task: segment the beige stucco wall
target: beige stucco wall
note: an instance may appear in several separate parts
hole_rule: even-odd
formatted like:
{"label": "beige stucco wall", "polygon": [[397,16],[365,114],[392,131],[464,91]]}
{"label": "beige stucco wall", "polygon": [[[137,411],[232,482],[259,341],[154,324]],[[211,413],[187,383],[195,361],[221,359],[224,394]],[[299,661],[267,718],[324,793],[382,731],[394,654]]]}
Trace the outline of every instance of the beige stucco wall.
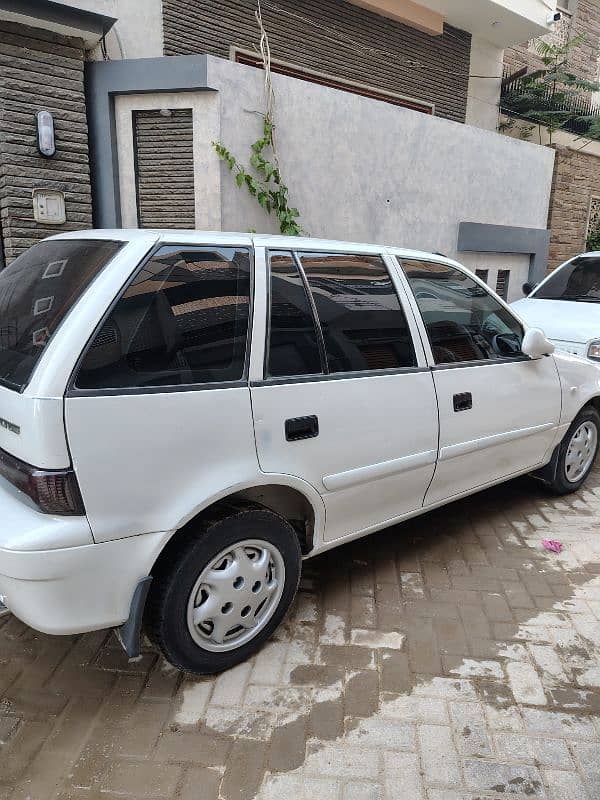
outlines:
{"label": "beige stucco wall", "polygon": [[[62,4],[111,16],[118,20],[105,39],[110,59],[158,57],[163,55],[162,0],[62,0]],[[91,52],[91,57],[99,60],[102,56],[99,46]]]}
{"label": "beige stucco wall", "polygon": [[483,39],[473,36],[471,46],[470,75],[469,79],[467,104],[466,123],[472,125],[489,130],[497,131],[502,73],[503,55],[503,50]]}
{"label": "beige stucco wall", "polygon": [[115,101],[116,134],[120,177],[120,198],[123,227],[138,227],[135,179],[135,160],[132,123],[132,112],[136,110],[169,109],[191,109],[193,117],[195,208],[195,225],[196,229],[217,230],[221,229],[221,165],[210,142],[219,139],[220,129],[219,92],[181,92],[176,94],[166,93],[118,96]]}

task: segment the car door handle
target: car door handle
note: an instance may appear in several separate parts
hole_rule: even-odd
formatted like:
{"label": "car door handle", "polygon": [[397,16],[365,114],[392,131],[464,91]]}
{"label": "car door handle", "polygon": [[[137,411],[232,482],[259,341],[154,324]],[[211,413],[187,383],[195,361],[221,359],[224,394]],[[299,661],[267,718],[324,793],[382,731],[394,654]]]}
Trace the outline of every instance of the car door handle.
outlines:
{"label": "car door handle", "polygon": [[469,391],[464,393],[456,394],[453,397],[453,404],[455,412],[459,412],[468,410],[472,409],[472,395]]}
{"label": "car door handle", "polygon": [[319,424],[317,415],[293,418],[285,420],[285,433],[287,441],[298,441],[319,436]]}

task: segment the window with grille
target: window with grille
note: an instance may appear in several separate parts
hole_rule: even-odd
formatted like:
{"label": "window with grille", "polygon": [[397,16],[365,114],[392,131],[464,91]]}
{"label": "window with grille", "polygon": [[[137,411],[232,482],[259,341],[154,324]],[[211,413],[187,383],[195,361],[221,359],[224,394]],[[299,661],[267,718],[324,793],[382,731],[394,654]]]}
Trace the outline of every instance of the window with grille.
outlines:
{"label": "window with grille", "polygon": [[488,279],[489,270],[485,269],[476,269],[475,272],[476,276],[481,280],[486,283],[487,283]]}
{"label": "window with grille", "polygon": [[510,275],[510,270],[498,270],[496,285],[496,292],[502,299],[506,300],[508,296],[508,292]]}
{"label": "window with grille", "polygon": [[600,196],[595,196],[590,198],[589,214],[586,235],[586,240],[590,235],[590,234],[600,229]]}

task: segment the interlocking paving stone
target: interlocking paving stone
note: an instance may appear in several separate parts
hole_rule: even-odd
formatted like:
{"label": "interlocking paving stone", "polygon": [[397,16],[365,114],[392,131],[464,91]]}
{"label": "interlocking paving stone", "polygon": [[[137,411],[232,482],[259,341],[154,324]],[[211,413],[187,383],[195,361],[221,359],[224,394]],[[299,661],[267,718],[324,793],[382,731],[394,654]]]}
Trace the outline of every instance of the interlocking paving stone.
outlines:
{"label": "interlocking paving stone", "polygon": [[452,730],[448,727],[428,725],[420,725],[419,730],[419,735],[421,751],[421,757],[426,781],[435,784],[451,786],[460,785],[462,781],[461,772],[457,753],[453,741]]}
{"label": "interlocking paving stone", "polygon": [[455,730],[455,737],[459,751],[464,756],[492,756],[492,747],[486,731],[486,721],[482,705],[475,703],[461,703],[455,702],[450,704],[450,709],[452,724]]}
{"label": "interlocking paving stone", "polygon": [[[305,563],[300,595],[282,626],[258,655],[218,678],[193,678],[171,668],[146,640],[142,659],[129,663],[109,631],[56,639],[32,631],[11,616],[0,619],[0,800],[283,800],[497,800],[504,796],[548,798],[552,800],[598,800],[600,790],[600,521],[600,471],[594,472],[586,491],[573,498],[552,498],[526,479],[493,489]],[[543,536],[562,539],[566,546],[562,555],[546,554],[539,545]]]}
{"label": "interlocking paving stone", "polygon": [[595,800],[596,795],[590,795],[588,791],[577,773],[571,772],[564,772],[556,770],[546,770],[544,774],[548,790],[548,795],[551,800]]}
{"label": "interlocking paving stone", "polygon": [[518,794],[539,797],[546,797],[541,774],[536,768],[526,765],[520,765],[497,763],[480,759],[473,759],[464,761],[464,768],[468,786],[481,791]]}
{"label": "interlocking paving stone", "polygon": [[420,800],[424,794],[421,776],[421,771],[418,756],[410,753],[384,753],[383,758],[384,785],[386,800],[403,797]]}

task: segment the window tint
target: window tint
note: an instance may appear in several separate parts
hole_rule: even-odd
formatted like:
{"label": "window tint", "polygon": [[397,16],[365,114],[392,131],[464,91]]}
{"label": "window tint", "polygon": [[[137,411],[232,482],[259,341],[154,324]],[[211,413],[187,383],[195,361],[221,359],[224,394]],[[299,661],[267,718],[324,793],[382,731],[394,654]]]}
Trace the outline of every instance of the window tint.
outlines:
{"label": "window tint", "polygon": [[427,330],[436,364],[442,364],[489,359],[498,359],[520,355],[523,335],[523,329],[513,315],[482,287],[464,273],[447,265],[438,263],[404,260],[402,265],[415,296]]}
{"label": "window tint", "polygon": [[271,252],[269,257],[270,271],[270,327],[266,374],[271,377],[294,376],[317,374],[323,372],[317,332],[312,312],[304,285],[292,254],[288,252]]}
{"label": "window tint", "polygon": [[594,257],[575,258],[576,259],[554,271],[548,279],[533,293],[532,298],[541,299],[572,300],[582,302],[600,302],[600,258]]}
{"label": "window tint", "polygon": [[250,258],[248,250],[232,248],[177,247],[168,246],[162,248],[146,263],[127,288],[85,355],[76,383],[79,389],[136,388],[237,380],[243,377],[248,327],[250,287]]}
{"label": "window tint", "polygon": [[379,257],[350,254],[303,253],[299,255],[314,301],[322,330],[329,373],[334,373],[388,369],[415,366],[416,360],[411,335],[397,295],[383,260]]}
{"label": "window tint", "polygon": [[121,248],[122,243],[105,240],[47,240],[31,248],[0,273],[0,382],[11,388],[22,389],[28,382],[39,359],[58,326],[92,281]]}

